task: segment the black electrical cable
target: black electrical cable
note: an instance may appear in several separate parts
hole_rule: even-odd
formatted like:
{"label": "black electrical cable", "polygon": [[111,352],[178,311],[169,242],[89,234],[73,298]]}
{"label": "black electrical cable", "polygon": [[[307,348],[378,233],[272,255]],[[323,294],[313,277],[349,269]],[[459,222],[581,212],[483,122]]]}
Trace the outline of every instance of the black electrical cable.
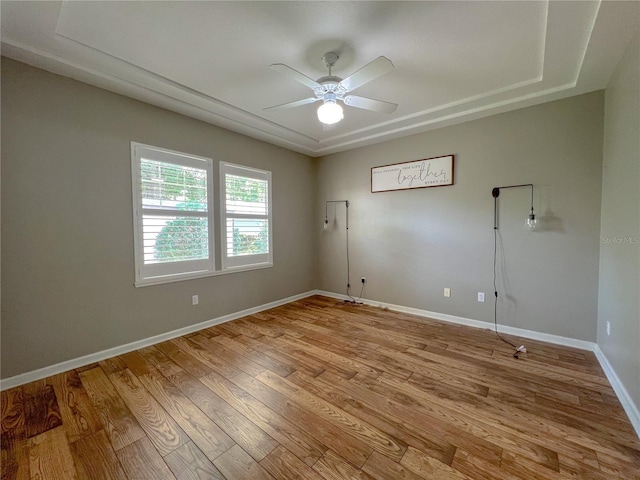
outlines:
{"label": "black electrical cable", "polygon": [[497,244],[498,233],[497,220],[497,195],[494,195],[494,242],[493,265],[493,274],[494,296],[494,330],[497,337],[504,342],[516,349],[516,351],[512,356],[517,359],[520,352],[519,347],[501,336],[498,331],[497,324],[497,304],[498,300],[497,281],[497,255],[498,251]]}
{"label": "black electrical cable", "polygon": [[346,249],[347,271],[347,296],[351,299],[350,303],[357,304],[361,303],[362,294],[362,290],[359,298],[355,298],[351,295],[350,291],[351,287],[350,282],[350,266],[349,243],[349,202],[347,201],[345,202],[346,208]]}
{"label": "black electrical cable", "polygon": [[362,295],[364,287],[361,290],[360,297],[356,298],[353,297],[350,292],[351,287],[350,282],[350,264],[349,241],[349,208],[350,204],[348,200],[330,200],[325,202],[325,229],[328,225],[328,205],[338,203],[344,203],[346,208],[346,251],[347,273],[346,295],[351,300],[345,300],[345,302],[356,304],[361,304]]}

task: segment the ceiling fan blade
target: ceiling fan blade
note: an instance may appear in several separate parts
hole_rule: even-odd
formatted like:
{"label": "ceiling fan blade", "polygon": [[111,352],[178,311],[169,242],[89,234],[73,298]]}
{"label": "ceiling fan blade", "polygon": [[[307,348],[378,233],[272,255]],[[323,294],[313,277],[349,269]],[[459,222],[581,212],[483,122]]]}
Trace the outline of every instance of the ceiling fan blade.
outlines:
{"label": "ceiling fan blade", "polygon": [[339,84],[347,90],[345,91],[351,91],[368,82],[380,76],[393,70],[394,66],[392,62],[384,56],[381,56],[363,67],[350,76],[341,81]]}
{"label": "ceiling fan blade", "polygon": [[282,109],[291,108],[301,106],[307,104],[313,103],[321,99],[315,97],[308,98],[296,101],[264,108],[263,110]]}
{"label": "ceiling fan blade", "polygon": [[320,87],[321,89],[321,85],[314,80],[286,65],[282,64],[271,64],[270,68],[283,74],[288,76],[293,79],[313,89]]}
{"label": "ceiling fan blade", "polygon": [[344,103],[349,106],[384,113],[393,113],[397,109],[398,105],[396,104],[373,99],[357,96],[349,95],[344,98]]}

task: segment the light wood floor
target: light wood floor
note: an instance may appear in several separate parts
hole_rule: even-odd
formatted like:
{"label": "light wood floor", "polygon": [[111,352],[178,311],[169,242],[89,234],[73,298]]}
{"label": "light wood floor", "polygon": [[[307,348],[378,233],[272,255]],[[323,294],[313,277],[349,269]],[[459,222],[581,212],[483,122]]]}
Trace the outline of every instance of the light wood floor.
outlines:
{"label": "light wood floor", "polygon": [[530,351],[520,359],[490,331],[446,324],[366,306],[354,306],[323,297],[313,297],[157,345],[2,392],[2,479],[140,478],[295,479],[567,479],[640,479],[640,443],[592,352],[515,339]]}

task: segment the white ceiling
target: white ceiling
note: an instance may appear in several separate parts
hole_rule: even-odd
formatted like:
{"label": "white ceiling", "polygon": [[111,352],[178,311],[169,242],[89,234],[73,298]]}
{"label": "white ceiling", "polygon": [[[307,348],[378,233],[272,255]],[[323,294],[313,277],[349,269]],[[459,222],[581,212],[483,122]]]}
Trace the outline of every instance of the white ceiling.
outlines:
{"label": "white ceiling", "polygon": [[[560,1],[333,2],[177,2],[53,1],[43,2],[1,1],[2,55],[163,107],[312,156],[320,156],[547,101],[605,88],[619,57],[639,26],[636,2]],[[344,78],[382,54],[394,62],[395,70],[357,89],[354,94],[399,104],[397,111],[391,115],[345,107],[345,119],[331,129],[320,124],[315,113],[318,103],[292,109],[264,111],[266,107],[314,96],[310,89],[268,68],[271,63],[284,63],[314,79],[328,74],[320,57],[330,50],[341,55],[333,73]]]}

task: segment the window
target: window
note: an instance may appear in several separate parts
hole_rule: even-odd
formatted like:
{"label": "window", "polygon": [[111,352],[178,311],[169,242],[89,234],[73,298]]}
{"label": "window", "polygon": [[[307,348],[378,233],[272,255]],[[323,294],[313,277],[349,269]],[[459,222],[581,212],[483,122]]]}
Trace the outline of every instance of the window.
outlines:
{"label": "window", "polygon": [[222,269],[226,270],[249,266],[272,265],[271,232],[271,172],[249,168],[222,162],[220,166],[222,214]]}
{"label": "window", "polygon": [[173,279],[207,274],[215,271],[213,250],[212,219],[212,160],[135,143],[132,143],[132,159],[136,272],[136,285],[163,283],[170,275]]}
{"label": "window", "polygon": [[[271,172],[220,162],[220,197],[214,197],[214,175],[217,164],[211,159],[131,142],[132,164],[135,256],[135,286],[143,286],[272,266],[271,217]],[[217,261],[213,238],[220,218],[221,249]]]}

